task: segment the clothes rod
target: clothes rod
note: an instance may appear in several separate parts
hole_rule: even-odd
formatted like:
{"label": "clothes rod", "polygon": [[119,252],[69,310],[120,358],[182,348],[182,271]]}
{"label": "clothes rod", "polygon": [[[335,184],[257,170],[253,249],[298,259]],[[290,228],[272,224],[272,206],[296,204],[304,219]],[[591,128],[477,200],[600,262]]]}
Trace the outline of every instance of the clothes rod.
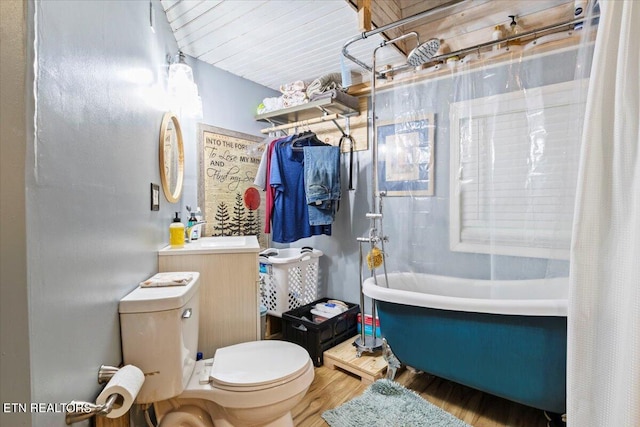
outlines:
{"label": "clothes rod", "polygon": [[267,128],[261,130],[261,133],[265,134],[278,131],[304,126],[320,123],[327,121],[333,121],[337,120],[340,116],[340,115],[336,113],[301,121],[294,122],[287,124],[275,126]]}

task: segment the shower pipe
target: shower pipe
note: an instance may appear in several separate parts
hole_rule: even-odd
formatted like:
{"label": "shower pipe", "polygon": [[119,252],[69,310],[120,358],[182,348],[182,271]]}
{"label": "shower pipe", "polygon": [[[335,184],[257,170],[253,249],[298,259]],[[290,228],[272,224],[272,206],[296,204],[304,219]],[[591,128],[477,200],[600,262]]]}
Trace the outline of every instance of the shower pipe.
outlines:
{"label": "shower pipe", "polygon": [[[371,109],[372,113],[371,120],[371,125],[373,130],[372,137],[372,198],[373,207],[372,212],[367,213],[366,217],[370,219],[370,227],[368,239],[370,246],[370,250],[373,251],[375,246],[378,242],[381,244],[383,257],[383,266],[385,281],[387,281],[387,276],[386,261],[384,257],[385,250],[384,243],[387,239],[382,230],[382,197],[386,193],[377,191],[378,185],[378,170],[377,166],[378,162],[378,151],[376,134],[375,95],[376,74],[372,72],[371,77]],[[376,64],[376,55],[378,50],[388,45],[393,44],[408,38],[414,37],[419,41],[419,35],[415,32],[409,32],[391,40],[383,42],[373,50],[372,58],[373,70],[375,70]],[[372,268],[373,280],[377,280]],[[380,225],[378,234],[378,220]],[[415,49],[419,49],[420,43]],[[375,339],[375,330],[374,332],[374,341]]]}
{"label": "shower pipe", "polygon": [[[449,58],[457,56],[461,56],[467,53],[478,51],[482,49],[529,37],[536,38],[547,33],[555,32],[565,28],[572,29],[575,24],[581,23],[588,19],[598,19],[600,15],[596,13],[591,16],[583,16],[559,23],[546,26],[499,39],[477,44],[473,46],[448,53],[435,56],[424,64],[440,62],[444,62]],[[426,17],[431,14],[443,10],[440,8],[435,8],[404,19],[410,21],[400,20],[395,22],[371,31],[354,37],[346,42],[343,46],[342,55],[367,71],[373,72],[373,67],[369,66],[360,60],[349,54],[347,48],[356,41],[364,39],[381,31],[385,31],[414,20]],[[403,64],[380,72],[374,72],[379,77],[384,77],[388,74],[406,70],[412,68],[416,68],[407,64]],[[454,6],[459,3],[456,3],[448,6]]]}
{"label": "shower pipe", "polygon": [[[342,52],[343,56],[355,63],[364,69],[371,72],[372,68],[348,53],[347,47],[355,42],[400,26],[429,16],[438,12],[445,12],[453,8],[461,3],[470,0],[455,0],[453,1],[427,10],[393,22],[378,28],[360,34],[347,41],[343,46]],[[385,43],[391,43],[391,41]]]}
{"label": "shower pipe", "polygon": [[[366,217],[370,219],[370,227],[368,237],[358,237],[359,247],[359,255],[360,303],[360,321],[361,331],[360,335],[353,343],[356,348],[356,356],[360,357],[363,351],[372,353],[382,348],[383,343],[381,339],[376,336],[376,308],[375,301],[372,300],[371,314],[372,318],[372,336],[368,340],[365,331],[365,316],[364,295],[362,287],[363,281],[362,270],[363,272],[363,254],[362,245],[368,242],[370,247],[370,254],[372,254],[377,243],[381,243],[383,258],[383,264],[385,279],[388,287],[386,263],[384,256],[384,243],[387,237],[383,235],[382,228],[382,200],[380,197],[380,193],[376,191],[377,185],[377,167],[372,168],[373,206],[372,212],[367,213]],[[417,32],[410,32],[388,41],[384,41],[377,47],[373,50],[373,68],[375,71],[376,54],[379,49],[410,37],[414,37],[419,40]],[[375,84],[376,76],[373,72],[371,85],[372,95],[372,113],[371,122],[374,130],[375,128]],[[378,152],[374,136],[372,147],[372,162],[376,166]],[[369,265],[370,271],[377,285],[377,279],[374,273],[375,266]],[[378,232],[378,220],[380,223],[380,232]],[[375,202],[379,200],[379,205]]]}
{"label": "shower pipe", "polygon": [[[448,58],[455,57],[461,57],[465,54],[473,52],[478,52],[486,48],[507,43],[511,41],[525,39],[529,37],[536,39],[540,36],[565,30],[573,30],[575,25],[583,22],[588,19],[592,20],[599,18],[599,14],[594,14],[593,16],[576,18],[563,22],[543,27],[500,39],[477,44],[473,46],[448,53],[435,56],[428,61],[423,65],[434,63],[444,63]],[[413,68],[417,68],[407,64],[403,64],[377,73],[382,77]]]}
{"label": "shower pipe", "polygon": [[[372,113],[371,120],[371,124],[373,131],[372,164],[377,166],[378,156],[378,151],[376,147],[375,128],[376,121],[375,108],[375,91],[376,73],[372,71],[371,78],[371,109]],[[388,45],[396,43],[410,37],[414,37],[419,41],[417,32],[410,32],[391,40],[382,42],[380,45],[373,50],[372,61],[372,70],[375,71],[376,63],[376,54],[378,50]],[[377,168],[373,167],[374,171],[372,175],[373,197],[374,195],[373,204],[373,214],[381,214],[375,202],[378,196],[377,191],[378,185]]]}

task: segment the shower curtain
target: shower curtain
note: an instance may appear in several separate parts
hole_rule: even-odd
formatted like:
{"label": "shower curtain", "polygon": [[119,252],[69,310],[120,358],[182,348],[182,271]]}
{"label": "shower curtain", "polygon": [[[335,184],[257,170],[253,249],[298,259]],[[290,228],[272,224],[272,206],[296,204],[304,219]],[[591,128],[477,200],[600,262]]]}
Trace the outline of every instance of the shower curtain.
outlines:
{"label": "shower curtain", "polygon": [[448,64],[425,70],[426,77],[381,88],[376,94],[376,136],[379,155],[377,174],[378,189],[383,192],[384,233],[390,237],[384,248],[387,269],[391,272],[411,272],[480,279],[509,280],[567,277],[580,142],[586,99],[592,44],[585,47],[586,53],[581,57],[578,41],[565,49],[549,51],[542,38],[538,43],[504,46],[479,55],[475,52]]}
{"label": "shower curtain", "polygon": [[567,414],[569,427],[632,427],[640,425],[640,86],[640,1],[601,1],[601,16],[594,54],[584,130],[572,243],[571,280],[568,332],[568,365]]}

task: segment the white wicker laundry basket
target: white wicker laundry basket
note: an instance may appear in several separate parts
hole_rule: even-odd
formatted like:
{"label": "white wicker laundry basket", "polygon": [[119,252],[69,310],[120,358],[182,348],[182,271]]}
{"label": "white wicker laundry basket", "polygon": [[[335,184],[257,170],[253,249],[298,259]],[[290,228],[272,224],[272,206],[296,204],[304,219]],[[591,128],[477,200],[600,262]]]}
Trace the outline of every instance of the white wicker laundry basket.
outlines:
{"label": "white wicker laundry basket", "polygon": [[312,302],[318,299],[319,291],[319,259],[323,254],[320,250],[304,247],[305,248],[268,249],[260,253],[259,259],[260,267],[260,292],[261,304],[267,307],[268,314],[281,317],[282,313]]}

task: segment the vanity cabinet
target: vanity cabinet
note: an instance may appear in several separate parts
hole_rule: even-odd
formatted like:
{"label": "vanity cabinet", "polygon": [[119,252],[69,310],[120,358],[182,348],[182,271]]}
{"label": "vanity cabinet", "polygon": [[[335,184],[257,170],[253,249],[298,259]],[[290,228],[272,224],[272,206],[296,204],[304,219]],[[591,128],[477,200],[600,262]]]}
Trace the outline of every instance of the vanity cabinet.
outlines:
{"label": "vanity cabinet", "polygon": [[258,254],[260,249],[256,236],[233,236],[229,237],[207,237],[185,244],[185,248],[175,249],[167,247],[159,251],[159,272],[182,271],[196,271],[200,273],[200,314],[198,348],[205,358],[213,357],[217,348],[239,343],[260,339]]}

